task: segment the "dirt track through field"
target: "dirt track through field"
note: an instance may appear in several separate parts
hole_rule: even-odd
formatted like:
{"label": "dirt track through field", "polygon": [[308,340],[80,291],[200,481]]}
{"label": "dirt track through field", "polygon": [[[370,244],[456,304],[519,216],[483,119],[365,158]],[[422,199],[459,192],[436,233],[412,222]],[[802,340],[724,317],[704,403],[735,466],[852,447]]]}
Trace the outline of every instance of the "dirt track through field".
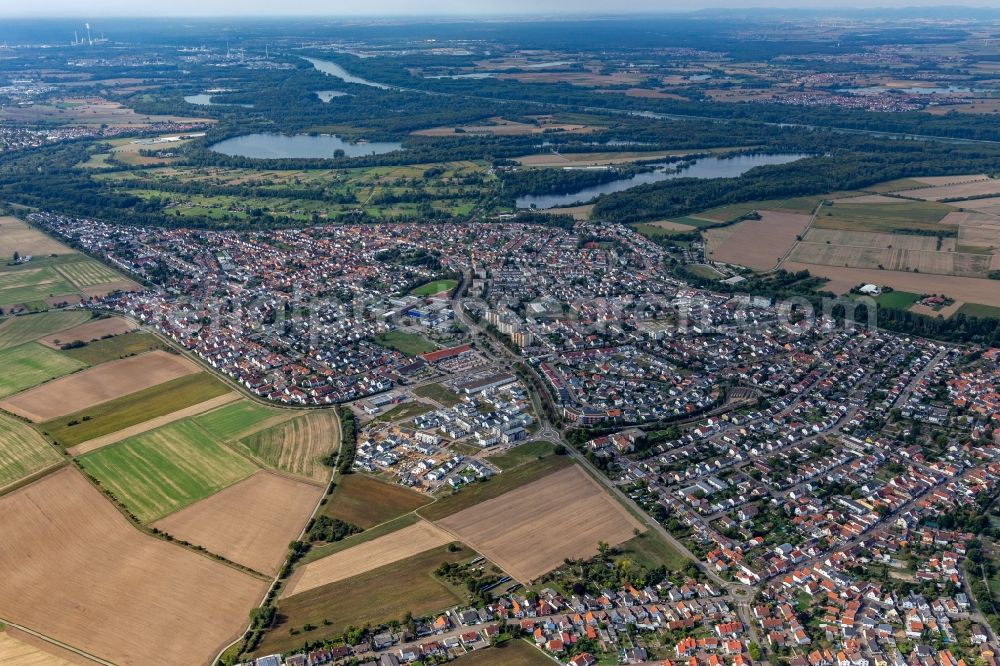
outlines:
{"label": "dirt track through field", "polygon": [[559,566],[565,558],[588,558],[596,554],[599,541],[615,545],[632,538],[641,525],[625,508],[605,493],[601,486],[575,464],[531,483],[440,520],[437,524],[491,560],[520,582],[529,582]]}
{"label": "dirt track through field", "polygon": [[70,455],[78,456],[142,433],[149,431],[185,418],[203,413],[234,401],[240,398],[239,394],[234,392],[224,394],[208,400],[174,412],[128,427],[122,430],[89,440],[66,450]]}
{"label": "dirt track through field", "polygon": [[204,547],[211,552],[258,571],[272,575],[277,573],[286,556],[289,543],[297,538],[325,490],[320,486],[291,479],[266,471],[261,471],[248,478],[157,522],[153,526],[178,538]]}
{"label": "dirt track through field", "polygon": [[198,366],[181,356],[158,350],[137,356],[106,363],[20,393],[0,403],[0,407],[10,412],[36,422],[44,421],[74,413],[107,401],[198,371]]}
{"label": "dirt track through field", "polygon": [[314,561],[298,568],[290,579],[281,596],[285,598],[334,582],[349,578],[451,542],[455,539],[447,532],[427,521],[421,521],[410,526]]}
{"label": "dirt track through field", "polygon": [[249,612],[263,596],[267,583],[215,560],[144,534],[133,526],[75,468],[67,467],[0,499],[0,515],[4,516],[0,553],[0,578],[5,592],[0,595],[0,616],[81,650],[123,666],[155,664],[185,666],[208,664],[222,647],[243,632]]}

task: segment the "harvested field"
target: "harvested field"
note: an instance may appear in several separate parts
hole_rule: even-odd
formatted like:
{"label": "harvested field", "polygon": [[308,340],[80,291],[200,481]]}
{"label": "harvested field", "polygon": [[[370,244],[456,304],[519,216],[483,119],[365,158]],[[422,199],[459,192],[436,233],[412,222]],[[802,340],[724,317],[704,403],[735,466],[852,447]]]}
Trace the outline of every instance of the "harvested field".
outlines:
{"label": "harvested field", "polygon": [[595,205],[591,204],[583,205],[567,207],[559,207],[544,209],[542,212],[553,215],[570,215],[576,220],[581,221],[589,219]]}
{"label": "harvested field", "polygon": [[0,405],[3,409],[37,422],[58,418],[182,376],[198,372],[197,366],[184,357],[163,351],[154,351],[149,353],[100,365],[67,378],[49,383],[4,401]]}
{"label": "harvested field", "polygon": [[954,184],[943,185],[900,191],[900,195],[928,201],[939,201],[943,199],[952,199],[1000,194],[1000,180],[986,179]]}
{"label": "harvested field", "polygon": [[125,429],[229,393],[228,387],[207,373],[196,373],[165,382],[144,390],[107,402],[41,424],[41,429],[63,446],[71,446]]}
{"label": "harvested field", "polygon": [[321,457],[337,449],[340,443],[340,431],[339,418],[335,410],[312,411],[241,439],[236,445],[264,464],[283,471],[324,482],[330,475],[330,469],[321,463]]}
{"label": "harvested field", "polygon": [[0,577],[4,582],[4,594],[0,596],[0,616],[98,656],[122,665],[173,664],[180,666],[209,663],[217,651],[243,631],[250,609],[256,605],[266,590],[265,582],[209,558],[138,532],[77,470],[68,467],[0,499],[0,514],[5,515],[4,539],[0,541]]}
{"label": "harvested field", "polygon": [[923,236],[899,234],[845,231],[811,228],[803,238],[804,242],[858,247],[887,249],[892,248],[914,250],[936,251],[938,240],[935,236]]}
{"label": "harvested field", "polygon": [[974,246],[992,250],[1000,249],[1000,218],[994,219],[971,219],[964,222],[959,226],[958,244],[964,246]]}
{"label": "harvested field", "polygon": [[799,242],[788,256],[788,261],[820,265],[868,269],[882,268],[888,271],[913,271],[948,276],[985,277],[989,269],[991,257],[985,254],[980,254],[911,250],[897,248],[887,249],[815,243]]}
{"label": "harvested field", "polygon": [[953,207],[931,201],[901,201],[896,199],[894,203],[844,204],[838,199],[832,206],[824,206],[818,213],[813,225],[815,228],[878,233],[892,233],[901,229],[907,229],[937,232],[941,231],[940,222],[949,213],[955,211]]}
{"label": "harvested field", "polygon": [[[84,364],[33,342],[0,351],[0,397],[8,396],[71,373],[86,367]],[[0,402],[0,407],[19,415],[18,411],[7,406],[7,401]],[[43,389],[54,381],[38,389]]]}
{"label": "harvested field", "polygon": [[983,214],[987,214],[996,217],[1000,217],[1000,196],[964,201],[954,205],[967,209],[977,211]]}
{"label": "harvested field", "polygon": [[68,328],[81,325],[90,319],[90,313],[82,311],[58,311],[13,317],[0,321],[0,350],[16,346],[28,342],[36,340],[48,346],[47,341],[50,335]]}
{"label": "harvested field", "polygon": [[180,539],[202,546],[211,552],[257,571],[272,575],[276,575],[288,552],[288,544],[297,538],[324,493],[324,487],[294,480],[266,471],[259,471],[248,478],[157,522],[153,526]]}
{"label": "harvested field", "polygon": [[11,628],[0,631],[0,666],[72,666],[76,664],[92,664],[97,663],[35,637],[30,634]]}
{"label": "harvested field", "polygon": [[0,413],[0,489],[58,462],[63,459],[56,449],[31,427],[6,414]]}
{"label": "harvested field", "polygon": [[239,399],[239,394],[233,393],[224,394],[171,413],[151,419],[109,434],[91,439],[67,449],[69,455],[78,456],[175,422],[211,410]]}
{"label": "harvested field", "polygon": [[131,280],[118,278],[119,279],[102,283],[97,285],[83,287],[80,291],[85,297],[102,297],[116,291],[135,291],[141,287]]}
{"label": "harvested field", "polygon": [[332,583],[344,580],[447,544],[455,540],[452,535],[427,521],[422,521],[396,531],[374,540],[366,542],[299,567],[290,578],[281,595],[283,599]]}
{"label": "harvested field", "polygon": [[761,220],[748,220],[720,229],[711,229],[705,232],[706,242],[706,255],[713,261],[742,265],[758,270],[768,270],[775,267],[796,242],[796,237],[804,232],[810,221],[810,216],[792,213],[769,211],[760,211]]}
{"label": "harvested field", "polygon": [[808,270],[811,274],[831,279],[823,288],[838,293],[845,293],[855,286],[866,283],[891,286],[895,289],[917,293],[934,294],[943,294],[956,300],[968,303],[980,303],[1000,307],[1000,291],[995,280],[871,269],[849,268],[808,264],[790,261],[785,261],[783,268],[790,271]]}
{"label": "harvested field", "polygon": [[34,317],[41,317],[64,314],[85,315],[85,322],[69,328],[60,328],[57,332],[38,339],[40,343],[56,350],[62,344],[75,341],[90,342],[109,336],[114,336],[129,332],[136,328],[133,324],[123,319],[116,317],[89,320],[89,313],[83,312],[70,311],[65,313],[45,313]]}
{"label": "harvested field", "polygon": [[988,180],[987,174],[965,174],[967,175],[943,176],[934,176],[914,177],[912,180],[924,185],[934,187],[965,183],[977,181]]}
{"label": "harvested field", "polygon": [[76,253],[72,249],[14,217],[5,216],[0,218],[0,258],[5,262],[10,259],[15,251],[24,256],[29,255],[37,257],[53,254],[66,255]]}
{"label": "harvested field", "polygon": [[488,558],[522,583],[531,581],[559,566],[565,558],[588,558],[596,555],[599,541],[616,545],[631,539],[642,526],[627,510],[606,494],[599,484],[578,467],[574,465],[497,498],[484,502],[439,521],[437,524]]}
{"label": "harvested field", "polygon": [[84,470],[95,478],[144,523],[152,522],[212,494],[249,476],[258,470],[255,465],[216,440],[189,419],[157,429],[100,449],[78,459]]}
{"label": "harvested field", "polygon": [[[408,611],[418,617],[440,611],[460,602],[461,598],[454,590],[434,577],[433,573],[442,563],[467,561],[477,555],[471,550],[461,547],[454,551],[442,546],[344,580],[337,581],[279,601],[275,626],[265,634],[256,654],[263,655],[299,647],[304,641],[339,638],[349,626],[377,625],[393,620],[403,620]],[[293,627],[300,629],[307,623],[313,625],[313,630],[292,636],[289,629]]]}
{"label": "harvested field", "polygon": [[366,475],[356,473],[340,476],[336,482],[336,488],[321,510],[321,514],[347,522],[368,529],[403,514],[408,513],[428,503],[431,498],[394,483],[388,483]]}

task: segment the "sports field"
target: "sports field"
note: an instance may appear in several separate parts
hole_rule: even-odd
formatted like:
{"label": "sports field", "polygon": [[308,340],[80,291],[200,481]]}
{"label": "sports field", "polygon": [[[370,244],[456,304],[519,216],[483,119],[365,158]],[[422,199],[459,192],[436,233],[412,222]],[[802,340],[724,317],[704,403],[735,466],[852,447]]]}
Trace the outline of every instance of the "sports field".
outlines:
{"label": "sports field", "polygon": [[[30,342],[16,347],[9,348],[0,352],[0,397],[10,396],[24,390],[85,368],[85,364],[34,342]],[[18,413],[16,409],[8,409],[7,403],[0,405],[14,413]],[[44,386],[39,388],[45,390]]]}
{"label": "sports field", "polygon": [[196,424],[187,419],[97,450],[78,459],[85,470],[109,490],[143,522],[147,523],[165,516],[253,474],[258,468],[251,462],[220,443]]}
{"label": "sports field", "polygon": [[272,575],[277,573],[287,555],[289,543],[297,538],[324,492],[323,487],[259,470],[251,476],[205,499],[195,503],[157,522],[153,526],[178,538],[204,547],[209,551],[257,571]]}
{"label": "sports field", "polygon": [[321,459],[329,453],[336,450],[340,443],[340,427],[337,412],[331,409],[310,411],[305,414],[253,434],[240,440],[236,446],[263,463],[276,469],[320,481],[328,480],[332,469],[322,464]]}
{"label": "sports field", "polygon": [[31,427],[6,414],[0,413],[0,489],[60,461],[62,457],[57,450]]}
{"label": "sports field", "polygon": [[430,502],[430,498],[417,492],[394,483],[388,483],[360,473],[341,475],[337,480],[335,489],[321,510],[321,514],[360,526],[367,529],[403,514],[407,513]]}
{"label": "sports field", "polygon": [[588,558],[596,555],[599,541],[615,545],[633,538],[635,531],[644,528],[628,511],[612,498],[589,476],[577,466],[573,465],[522,487],[438,521],[438,525],[491,560],[519,581],[527,583],[556,568],[566,558]]}
{"label": "sports field", "polygon": [[417,296],[431,296],[442,292],[446,292],[451,290],[458,284],[456,280],[450,279],[443,279],[430,282],[419,286],[411,290],[410,294]]}
{"label": "sports field", "polygon": [[148,664],[208,664],[219,650],[244,630],[249,612],[263,597],[268,583],[220,562],[140,532],[74,468],[67,467],[0,498],[0,515],[4,516],[4,538],[0,540],[1,617],[122,666],[144,666]]}
{"label": "sports field", "polygon": [[[102,364],[77,374],[23,393],[0,404],[6,410],[37,422],[50,420],[92,407],[179,377],[197,372],[198,368],[192,362],[181,356],[163,351],[154,351],[150,353]],[[30,343],[35,347],[59,358],[66,364],[73,364],[73,369],[84,367],[82,363],[44,347]]]}
{"label": "sports field", "polygon": [[60,444],[69,447],[128,428],[229,393],[229,388],[207,373],[197,373],[188,375],[142,390],[42,423],[40,428]]}
{"label": "sports field", "polygon": [[13,317],[0,321],[0,350],[15,346],[32,341],[39,340],[42,344],[46,344],[46,337],[61,331],[82,325],[90,319],[90,313],[78,310],[58,311]]}

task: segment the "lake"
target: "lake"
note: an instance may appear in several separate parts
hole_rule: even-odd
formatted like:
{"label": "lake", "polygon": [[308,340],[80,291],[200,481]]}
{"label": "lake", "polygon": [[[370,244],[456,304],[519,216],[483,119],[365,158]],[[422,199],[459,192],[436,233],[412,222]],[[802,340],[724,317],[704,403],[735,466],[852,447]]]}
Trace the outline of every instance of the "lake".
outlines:
{"label": "lake", "polygon": [[333,76],[345,82],[358,84],[386,90],[394,88],[392,86],[370,81],[363,78],[352,75],[340,65],[334,62],[310,57],[303,57],[309,62],[318,70],[328,75]]}
{"label": "lake", "polygon": [[213,102],[212,99],[213,95],[202,93],[203,94],[190,95],[183,98],[185,102],[196,105],[203,106],[235,106],[247,108],[252,108],[253,104],[229,104]]}
{"label": "lake", "polygon": [[402,150],[402,144],[394,142],[385,142],[353,143],[346,141],[335,135],[288,135],[269,133],[255,133],[224,140],[209,147],[212,151],[227,155],[263,159],[320,158],[333,158],[336,150],[343,150],[347,157],[355,157],[376,154],[381,154]]}
{"label": "lake", "polygon": [[516,208],[530,208],[533,204],[536,208],[545,209],[587,203],[603,194],[609,194],[626,190],[641,185],[679,178],[703,178],[708,179],[737,177],[754,167],[789,163],[810,156],[805,154],[755,154],[730,157],[707,157],[694,160],[690,165],[675,172],[660,168],[656,170],[622,178],[567,194],[532,195],[519,197],[516,201]]}

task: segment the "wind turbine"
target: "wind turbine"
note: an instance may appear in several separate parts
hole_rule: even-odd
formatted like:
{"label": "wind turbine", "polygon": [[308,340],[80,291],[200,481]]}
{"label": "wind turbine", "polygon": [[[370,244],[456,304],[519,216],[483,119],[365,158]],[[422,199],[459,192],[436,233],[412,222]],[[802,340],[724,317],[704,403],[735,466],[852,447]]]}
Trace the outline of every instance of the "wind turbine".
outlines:
{"label": "wind turbine", "polygon": [[90,33],[90,27],[89,22],[84,24],[87,32],[87,35],[88,45],[92,45],[92,41]]}

